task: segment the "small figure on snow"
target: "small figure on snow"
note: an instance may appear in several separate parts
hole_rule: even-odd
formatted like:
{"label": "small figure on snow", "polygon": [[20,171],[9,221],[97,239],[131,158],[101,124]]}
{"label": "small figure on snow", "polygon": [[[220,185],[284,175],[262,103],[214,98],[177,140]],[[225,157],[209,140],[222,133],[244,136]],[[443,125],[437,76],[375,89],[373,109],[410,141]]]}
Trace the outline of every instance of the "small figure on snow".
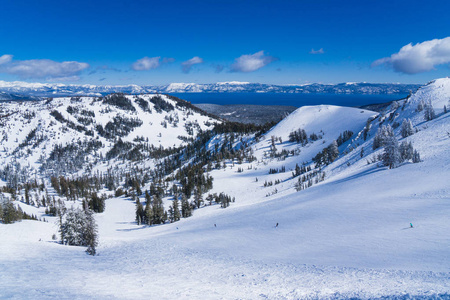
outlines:
{"label": "small figure on snow", "polygon": [[214,226],[215,227],[217,227],[215,223]]}
{"label": "small figure on snow", "polygon": [[413,225],[414,224],[410,223],[410,228],[413,228]]}
{"label": "small figure on snow", "polygon": [[280,223],[276,223],[276,226],[275,227],[277,228],[279,224]]}

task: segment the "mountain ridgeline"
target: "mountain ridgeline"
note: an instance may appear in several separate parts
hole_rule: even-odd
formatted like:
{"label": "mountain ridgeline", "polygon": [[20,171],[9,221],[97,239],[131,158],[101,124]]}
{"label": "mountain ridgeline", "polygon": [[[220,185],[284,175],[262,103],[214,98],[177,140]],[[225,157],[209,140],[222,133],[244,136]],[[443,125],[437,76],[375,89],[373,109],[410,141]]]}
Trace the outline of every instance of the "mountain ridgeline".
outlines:
{"label": "mountain ridgeline", "polygon": [[153,85],[87,85],[39,83],[13,82],[0,81],[0,100],[18,100],[23,99],[33,100],[45,97],[51,97],[94,96],[102,96],[113,93],[141,94],[156,93],[264,93],[303,93],[348,94],[399,94],[404,95],[415,91],[421,86],[418,84],[400,84],[378,83],[355,83],[323,84],[279,85],[242,82],[224,82],[208,84],[186,83],[173,83],[166,85],[157,86]]}

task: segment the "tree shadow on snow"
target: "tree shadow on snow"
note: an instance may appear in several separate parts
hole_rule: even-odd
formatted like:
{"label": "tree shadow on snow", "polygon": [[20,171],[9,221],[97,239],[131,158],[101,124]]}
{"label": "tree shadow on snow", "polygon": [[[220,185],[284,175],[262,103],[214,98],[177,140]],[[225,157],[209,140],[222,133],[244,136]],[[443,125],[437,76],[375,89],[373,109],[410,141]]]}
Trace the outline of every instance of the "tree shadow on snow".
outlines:
{"label": "tree shadow on snow", "polygon": [[145,226],[136,228],[122,229],[116,229],[116,231],[118,231],[129,232],[139,230],[144,229],[148,226]]}
{"label": "tree shadow on snow", "polygon": [[338,184],[354,180],[355,179],[382,171],[386,169],[387,168],[380,167],[377,167],[365,170],[364,170],[355,174],[351,176],[340,179],[330,182],[330,184]]}

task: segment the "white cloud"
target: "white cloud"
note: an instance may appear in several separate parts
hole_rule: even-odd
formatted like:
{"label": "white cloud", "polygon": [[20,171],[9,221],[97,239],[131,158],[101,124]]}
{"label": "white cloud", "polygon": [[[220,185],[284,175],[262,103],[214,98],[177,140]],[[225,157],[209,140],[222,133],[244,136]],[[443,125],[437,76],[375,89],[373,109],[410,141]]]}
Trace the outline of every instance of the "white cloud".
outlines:
{"label": "white cloud", "polygon": [[414,74],[433,70],[435,66],[450,63],[450,37],[442,39],[435,39],[427,41],[414,45],[411,43],[402,47],[398,53],[394,53],[389,57],[379,59],[372,63],[372,67],[378,66],[384,64],[394,69],[394,71],[409,74]]}
{"label": "white cloud", "polygon": [[277,58],[270,56],[264,54],[264,51],[260,51],[250,55],[243,55],[235,59],[235,63],[231,65],[231,72],[252,72],[257,70],[263,67],[276,60]]}
{"label": "white cloud", "polygon": [[319,50],[310,49],[312,50],[308,53],[313,54],[323,54],[325,53],[323,49],[324,48],[320,48]]}
{"label": "white cloud", "polygon": [[12,55],[8,55],[7,54],[0,56],[0,65],[8,63],[12,61],[13,56]]}
{"label": "white cloud", "polygon": [[144,71],[158,68],[160,65],[160,56],[156,57],[154,57],[148,58],[150,57],[145,57],[141,59],[138,60],[132,64],[132,69],[138,71]]}
{"label": "white cloud", "polygon": [[0,72],[16,75],[24,79],[31,78],[43,78],[47,79],[62,78],[67,78],[77,76],[82,71],[89,68],[89,64],[80,62],[72,61],[58,62],[47,59],[19,60],[12,60],[12,55],[4,55],[0,57]]}
{"label": "white cloud", "polygon": [[182,67],[182,71],[185,73],[189,73],[193,65],[194,66],[195,64],[199,64],[203,63],[203,59],[197,56],[194,57],[186,61],[181,63]]}

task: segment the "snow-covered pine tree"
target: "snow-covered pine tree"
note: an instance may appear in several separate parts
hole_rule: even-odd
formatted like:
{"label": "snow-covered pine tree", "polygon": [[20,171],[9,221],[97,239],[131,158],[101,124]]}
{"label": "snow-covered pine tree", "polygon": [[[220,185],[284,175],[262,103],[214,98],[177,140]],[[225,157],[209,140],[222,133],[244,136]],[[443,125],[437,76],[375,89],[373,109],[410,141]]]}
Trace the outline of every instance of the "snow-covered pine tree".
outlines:
{"label": "snow-covered pine tree", "polygon": [[414,150],[411,142],[409,142],[403,141],[400,145],[399,149],[401,160],[401,161],[410,160],[413,158]]}
{"label": "snow-covered pine tree", "polygon": [[427,122],[428,121],[432,120],[437,117],[436,116],[434,109],[432,105],[431,100],[429,100],[425,103],[424,110],[424,118]]}
{"label": "snow-covered pine tree", "polygon": [[414,134],[414,130],[413,125],[410,119],[404,119],[401,126],[401,135],[404,139],[405,138]]}
{"label": "snow-covered pine tree", "polygon": [[98,242],[98,233],[93,211],[89,209],[86,204],[85,211],[78,208],[68,208],[63,217],[61,214],[60,230],[62,238],[62,243],[66,245],[77,246],[88,246],[86,252],[91,255],[95,255]]}
{"label": "snow-covered pine tree", "polygon": [[96,253],[96,248],[98,244],[98,230],[96,222],[95,223],[94,213],[92,210],[87,207],[85,208],[86,220],[86,221],[84,233],[85,239],[86,244],[88,247],[86,251],[89,255],[95,255]]}
{"label": "snow-covered pine tree", "polygon": [[334,141],[328,146],[328,162],[331,163],[338,158],[339,154],[338,145],[336,140],[332,140]]}
{"label": "snow-covered pine tree", "polygon": [[412,159],[413,163],[417,163],[421,162],[421,160],[419,152],[416,150],[415,149],[413,155]]}
{"label": "snow-covered pine tree", "polygon": [[390,169],[395,168],[401,161],[401,157],[400,155],[398,142],[395,136],[393,134],[388,136],[384,139],[384,146],[383,159],[383,163],[385,166],[389,166]]}
{"label": "snow-covered pine tree", "polygon": [[373,145],[373,150],[374,150],[380,147],[384,146],[386,138],[394,135],[392,127],[389,125],[385,126],[385,124],[378,129],[376,134],[374,138]]}
{"label": "snow-covered pine tree", "polygon": [[419,112],[421,112],[424,108],[425,104],[423,100],[422,100],[418,103],[417,110]]}
{"label": "snow-covered pine tree", "polygon": [[170,223],[173,223],[174,222],[174,218],[173,207],[171,206],[169,206],[168,213],[168,218]]}
{"label": "snow-covered pine tree", "polygon": [[88,244],[86,244],[85,235],[84,235],[87,222],[86,215],[83,210],[71,208],[67,210],[62,222],[60,230],[61,230],[63,239],[63,244],[69,245],[80,246],[84,246]]}

